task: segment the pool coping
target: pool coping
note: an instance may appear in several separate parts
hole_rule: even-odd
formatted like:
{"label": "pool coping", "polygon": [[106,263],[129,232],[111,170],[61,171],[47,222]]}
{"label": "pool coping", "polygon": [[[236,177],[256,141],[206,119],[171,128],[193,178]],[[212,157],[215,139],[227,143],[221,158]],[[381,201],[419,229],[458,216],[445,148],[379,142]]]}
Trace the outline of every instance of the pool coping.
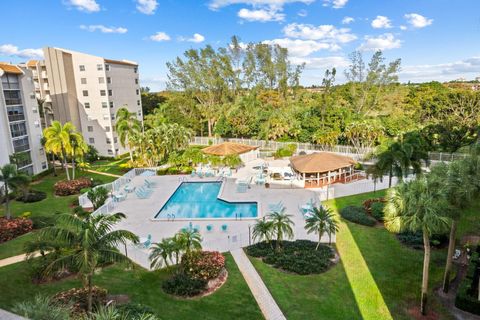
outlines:
{"label": "pool coping", "polygon": [[[175,189],[168,198],[162,205],[159,210],[155,213],[153,217],[148,220],[155,222],[165,221],[169,222],[180,221],[254,221],[260,218],[261,214],[260,215],[261,209],[260,201],[236,201],[234,202],[226,200],[222,197],[223,192],[227,181],[222,179],[218,181],[217,180],[203,181],[179,181],[179,182]],[[220,183],[221,185],[218,193],[216,198],[221,201],[228,203],[251,204],[253,203],[257,205],[257,216],[255,217],[237,218],[239,217],[226,218],[222,217],[218,218],[210,218],[212,217],[204,218],[156,218],[163,209],[168,202],[180,188],[184,183]]]}

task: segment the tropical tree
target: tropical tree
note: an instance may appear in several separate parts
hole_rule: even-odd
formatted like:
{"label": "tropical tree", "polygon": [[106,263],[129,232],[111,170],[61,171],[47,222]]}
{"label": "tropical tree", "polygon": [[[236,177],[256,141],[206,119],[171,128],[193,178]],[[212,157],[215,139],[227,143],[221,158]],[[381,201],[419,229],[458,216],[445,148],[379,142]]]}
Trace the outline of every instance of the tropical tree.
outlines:
{"label": "tropical tree", "polygon": [[270,243],[270,241],[273,235],[273,225],[272,221],[269,221],[264,218],[262,219],[258,219],[253,228],[252,235],[254,240],[258,240],[262,241],[264,238],[267,243]]}
{"label": "tropical tree", "polygon": [[151,261],[151,269],[157,269],[162,268],[164,263],[168,269],[169,265],[169,261],[172,261],[172,257],[174,253],[175,244],[172,238],[165,238],[160,242],[152,244],[151,252],[149,256],[149,260]]}
{"label": "tropical tree", "polygon": [[273,226],[274,233],[276,237],[276,250],[281,250],[281,241],[286,237],[291,240],[294,236],[293,227],[294,223],[291,219],[292,215],[286,214],[285,211],[285,207],[281,211],[277,212],[273,212],[269,213],[267,217],[271,222]]}
{"label": "tropical tree", "polygon": [[424,251],[423,274],[421,293],[421,303],[420,307],[422,315],[426,315],[426,310],[428,290],[429,268],[431,251],[430,242],[431,234],[445,232],[448,228],[450,220],[444,213],[448,205],[440,191],[425,177],[421,177],[409,182],[403,183],[388,191],[387,196],[387,203],[385,207],[385,225],[388,230],[395,232],[411,231],[412,232],[422,232],[423,236]]}
{"label": "tropical tree", "polygon": [[188,254],[189,253],[193,250],[199,250],[202,248],[201,243],[202,239],[200,234],[197,230],[189,228],[190,229],[186,229],[182,230],[176,234],[176,240],[180,246],[182,251],[183,251]]}
{"label": "tropical tree", "polygon": [[67,155],[71,148],[71,138],[72,134],[75,134],[76,130],[75,126],[72,123],[68,122],[63,125],[58,121],[53,121],[50,127],[46,128],[44,131],[44,136],[46,140],[45,144],[45,148],[47,152],[52,152],[60,158],[62,162],[62,166],[66,171],[67,179],[70,180],[69,172],[67,166]]}
{"label": "tropical tree", "polygon": [[115,225],[126,216],[122,212],[109,215],[81,215],[63,214],[58,217],[56,225],[42,229],[41,236],[44,240],[58,241],[65,248],[62,255],[51,262],[46,268],[45,273],[48,274],[67,266],[75,266],[82,280],[84,288],[88,290],[87,311],[90,313],[92,309],[92,298],[93,276],[97,268],[107,263],[124,262],[130,263],[129,258],[122,254],[117,249],[117,245],[124,244],[128,241],[138,243],[138,237],[130,231],[122,230],[114,230]]}
{"label": "tropical tree", "polygon": [[136,113],[129,111],[126,107],[122,107],[117,111],[116,116],[116,121],[115,128],[119,138],[120,144],[125,148],[127,145],[129,149],[130,159],[132,162],[133,160],[134,136],[140,133],[142,129],[141,121],[137,119]]}
{"label": "tropical tree", "polygon": [[3,189],[3,193],[5,198],[5,208],[6,218],[9,219],[11,218],[10,208],[9,205],[10,201],[9,194],[11,189],[15,189],[27,183],[31,180],[29,176],[23,173],[17,171],[16,165],[10,164],[6,164],[0,168],[0,182],[4,183],[0,188]]}
{"label": "tropical tree", "polygon": [[338,231],[338,223],[335,218],[332,210],[323,206],[315,207],[311,210],[311,215],[306,219],[306,223],[305,228],[308,233],[316,233],[319,237],[318,242],[316,249],[317,251],[320,244],[321,238],[324,233],[327,233],[329,237],[329,244],[331,244],[331,235]]}
{"label": "tropical tree", "polygon": [[84,154],[88,152],[88,146],[85,142],[83,137],[82,134],[74,131],[73,131],[69,133],[69,146],[70,144],[69,152],[71,157],[72,175],[72,179],[75,179],[76,163],[77,157],[83,158]]}
{"label": "tropical tree", "polygon": [[106,188],[102,186],[98,186],[98,187],[92,189],[88,191],[87,196],[87,197],[91,202],[94,210],[96,210],[100,207],[105,203],[109,196],[109,192]]}

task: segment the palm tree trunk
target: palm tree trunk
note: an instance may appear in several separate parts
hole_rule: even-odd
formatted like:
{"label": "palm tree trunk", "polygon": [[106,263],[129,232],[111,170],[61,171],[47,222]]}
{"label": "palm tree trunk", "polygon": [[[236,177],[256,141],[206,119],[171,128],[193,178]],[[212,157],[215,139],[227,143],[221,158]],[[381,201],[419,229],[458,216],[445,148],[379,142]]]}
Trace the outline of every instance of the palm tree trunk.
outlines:
{"label": "palm tree trunk", "polygon": [[452,221],[449,238],[449,243],[447,257],[445,270],[443,284],[443,290],[446,294],[448,292],[450,284],[450,277],[454,252],[455,247],[456,237],[457,222],[454,218]]}
{"label": "palm tree trunk", "polygon": [[5,192],[5,207],[6,217],[7,219],[11,219],[10,209],[9,204],[9,195],[8,184],[5,180],[4,184]]}
{"label": "palm tree trunk", "polygon": [[392,169],[390,166],[389,177],[389,188],[391,188],[392,184],[392,180],[393,172],[392,174]]}
{"label": "palm tree trunk", "polygon": [[66,164],[67,162],[65,151],[63,147],[62,148],[62,165],[64,168],[66,172],[67,180],[70,180],[70,177],[68,168]]}
{"label": "palm tree trunk", "polygon": [[76,166],[75,161],[75,153],[72,153],[72,179],[75,179],[75,164]]}
{"label": "palm tree trunk", "polygon": [[55,155],[53,152],[51,155],[52,162],[53,174],[56,178],[57,174],[55,164]]}
{"label": "palm tree trunk", "polygon": [[131,148],[132,147],[129,147],[130,161],[134,162],[133,161],[133,152]]}
{"label": "palm tree trunk", "polygon": [[87,306],[87,313],[90,314],[92,310],[92,302],[93,298],[92,291],[92,276],[91,274],[87,276],[88,278],[87,283],[88,289]]}
{"label": "palm tree trunk", "polygon": [[426,315],[426,310],[428,290],[429,272],[430,255],[430,251],[431,251],[429,238],[428,234],[424,229],[423,233],[424,249],[424,258],[423,273],[421,293],[421,305],[420,307],[422,315]]}
{"label": "palm tree trunk", "polygon": [[319,232],[319,237],[317,245],[315,249],[316,250],[318,250],[321,240],[322,235],[320,230]]}

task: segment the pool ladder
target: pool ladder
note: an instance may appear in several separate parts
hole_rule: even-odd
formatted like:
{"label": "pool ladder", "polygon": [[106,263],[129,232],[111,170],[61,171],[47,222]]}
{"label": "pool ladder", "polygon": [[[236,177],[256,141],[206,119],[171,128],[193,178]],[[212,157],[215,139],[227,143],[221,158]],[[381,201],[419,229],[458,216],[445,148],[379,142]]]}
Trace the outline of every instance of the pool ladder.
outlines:
{"label": "pool ladder", "polygon": [[235,213],[235,220],[242,220],[242,214],[240,213],[241,214]]}
{"label": "pool ladder", "polygon": [[167,214],[167,221],[174,221],[175,219],[175,214]]}

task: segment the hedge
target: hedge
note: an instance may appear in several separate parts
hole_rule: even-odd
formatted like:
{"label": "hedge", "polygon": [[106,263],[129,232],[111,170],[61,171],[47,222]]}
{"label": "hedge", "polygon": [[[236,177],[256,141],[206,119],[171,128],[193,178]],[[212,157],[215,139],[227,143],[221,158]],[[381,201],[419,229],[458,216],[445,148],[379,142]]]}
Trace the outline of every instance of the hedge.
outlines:
{"label": "hedge", "polygon": [[460,284],[455,301],[455,306],[460,309],[480,316],[480,300],[478,300],[479,291],[480,267],[480,246],[478,246],[475,252],[471,256],[466,277],[462,281]]}
{"label": "hedge", "polygon": [[189,276],[194,279],[198,279],[209,280],[218,277],[221,272],[225,266],[225,259],[223,255],[219,252],[201,251],[193,251],[193,252],[183,255],[182,260],[182,267],[185,273]]}
{"label": "hedge", "polygon": [[201,279],[195,279],[183,273],[178,273],[163,282],[162,287],[165,292],[174,295],[184,297],[190,297],[198,295],[202,293],[207,289],[207,285],[208,281]]}
{"label": "hedge", "polygon": [[15,199],[18,201],[26,203],[31,203],[40,201],[46,199],[47,195],[45,192],[34,190],[29,190],[26,194],[23,193]]}
{"label": "hedge", "polygon": [[30,219],[22,218],[14,218],[8,219],[5,217],[0,217],[0,243],[2,243],[13,239],[19,236],[27,233],[31,231],[33,227],[33,223]]}
{"label": "hedge", "polygon": [[370,216],[366,214],[364,208],[355,206],[348,206],[340,210],[340,215],[345,219],[351,222],[353,222],[362,225],[369,226],[373,226],[376,224],[376,220]]}
{"label": "hedge", "polygon": [[55,195],[62,196],[74,195],[79,193],[81,189],[89,187],[92,185],[92,181],[90,179],[86,178],[78,178],[80,179],[70,180],[64,180],[56,182],[54,186],[54,191]]}

